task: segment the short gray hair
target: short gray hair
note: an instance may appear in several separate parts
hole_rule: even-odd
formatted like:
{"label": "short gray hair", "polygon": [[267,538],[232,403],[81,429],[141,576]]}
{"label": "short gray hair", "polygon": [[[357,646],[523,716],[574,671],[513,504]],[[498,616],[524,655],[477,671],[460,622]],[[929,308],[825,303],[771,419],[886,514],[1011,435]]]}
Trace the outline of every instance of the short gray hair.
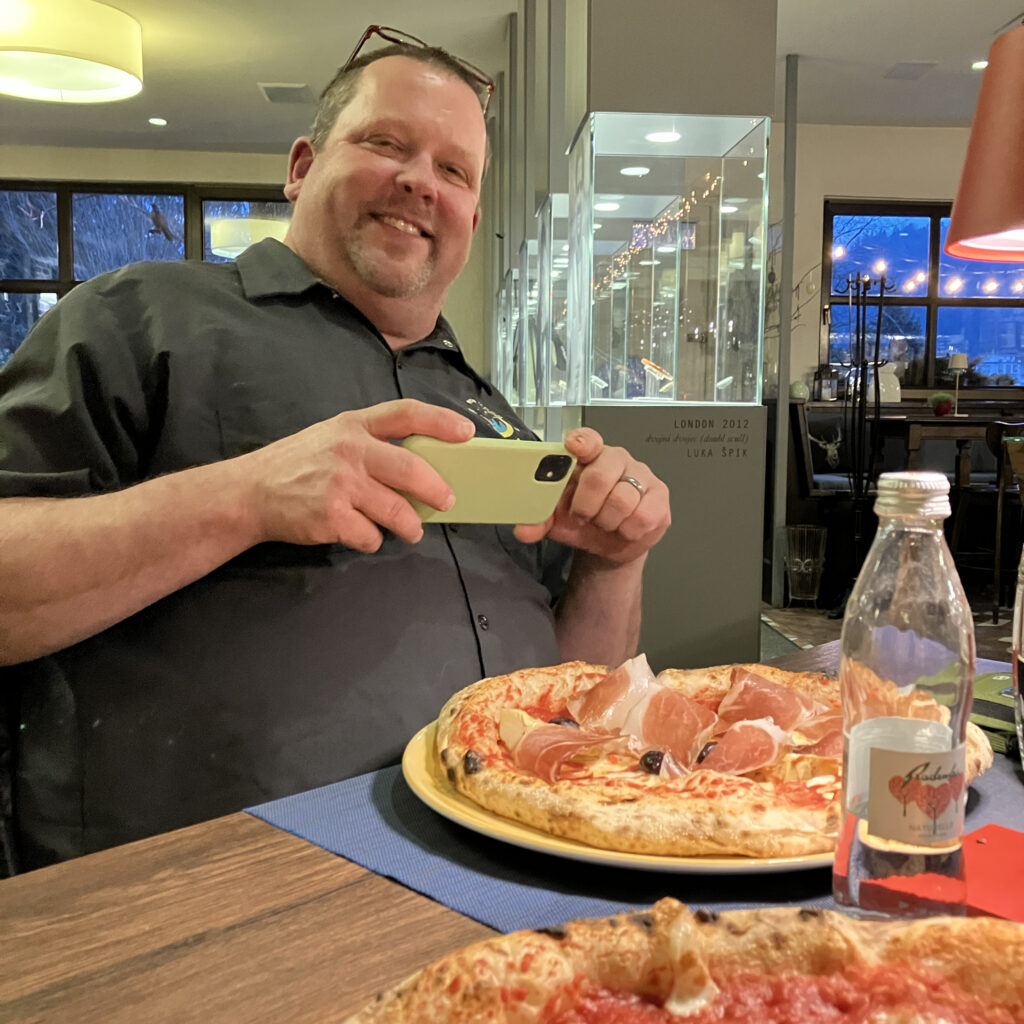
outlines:
{"label": "short gray hair", "polygon": [[311,145],[318,151],[324,144],[340,113],[354,99],[363,68],[385,57],[402,56],[439,68],[466,83],[477,95],[483,110],[486,99],[480,96],[480,84],[460,62],[445,50],[435,47],[400,44],[392,44],[359,57],[338,70],[321,94],[310,135]]}

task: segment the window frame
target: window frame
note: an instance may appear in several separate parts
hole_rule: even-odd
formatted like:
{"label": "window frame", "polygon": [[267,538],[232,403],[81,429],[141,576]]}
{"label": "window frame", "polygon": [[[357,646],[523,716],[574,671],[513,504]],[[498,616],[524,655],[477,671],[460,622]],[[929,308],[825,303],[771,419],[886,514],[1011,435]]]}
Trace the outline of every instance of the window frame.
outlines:
{"label": "window frame", "polygon": [[132,195],[165,195],[182,196],[184,200],[184,259],[203,260],[203,204],[205,200],[286,202],[282,186],[259,184],[190,184],[134,181],[126,182],[71,180],[49,181],[37,179],[0,179],[0,191],[32,191],[56,194],[58,264],[58,279],[0,279],[0,291],[21,294],[57,293],[58,300],[83,281],[74,278],[72,195],[81,192]]}
{"label": "window frame", "polygon": [[[832,293],[833,261],[833,217],[838,216],[892,216],[925,217],[930,218],[927,294],[911,296],[887,292],[886,303],[898,302],[900,306],[925,308],[925,340],[924,383],[919,385],[904,385],[901,392],[908,397],[926,397],[938,388],[946,389],[946,381],[936,381],[936,352],[938,313],[941,308],[977,308],[992,309],[1000,307],[1024,308],[1024,298],[996,300],[976,297],[943,297],[939,290],[941,220],[951,215],[952,201],[920,201],[825,198],[823,218],[822,281],[821,291],[823,306],[829,308],[844,301],[846,297]],[[961,383],[960,392],[976,397],[989,399],[1010,398],[1019,399],[1024,392],[1024,385],[968,385]],[[822,328],[819,343],[819,364],[824,365],[845,365],[830,362],[830,330],[823,309]],[[868,295],[868,307],[878,307],[878,295]]]}

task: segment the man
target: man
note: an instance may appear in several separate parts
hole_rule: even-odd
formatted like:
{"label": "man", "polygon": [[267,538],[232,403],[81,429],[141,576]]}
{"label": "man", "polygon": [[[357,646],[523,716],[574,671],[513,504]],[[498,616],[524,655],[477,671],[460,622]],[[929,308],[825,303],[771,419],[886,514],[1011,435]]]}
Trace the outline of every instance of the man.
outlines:
{"label": "man", "polygon": [[[442,509],[454,499],[433,469],[394,442],[416,432],[453,442],[496,432],[532,437],[503,400],[465,364],[440,309],[469,252],[487,151],[481,104],[461,64],[439,50],[393,47],[352,62],[324,92],[313,135],[292,146],[286,192],[295,209],[285,245],[264,241],[230,265],[168,264],[133,266],[79,286],[46,315],[0,377],[0,660],[20,701],[14,810],[26,867],[65,858],[231,811],[387,764],[453,691],[486,674],[576,657],[616,664],[636,648],[642,563],[669,523],[668,491],[646,467],[585,428],[566,439],[580,466],[567,498],[549,523],[515,528],[423,525],[399,491]],[[570,575],[553,617],[550,549],[576,548]]]}

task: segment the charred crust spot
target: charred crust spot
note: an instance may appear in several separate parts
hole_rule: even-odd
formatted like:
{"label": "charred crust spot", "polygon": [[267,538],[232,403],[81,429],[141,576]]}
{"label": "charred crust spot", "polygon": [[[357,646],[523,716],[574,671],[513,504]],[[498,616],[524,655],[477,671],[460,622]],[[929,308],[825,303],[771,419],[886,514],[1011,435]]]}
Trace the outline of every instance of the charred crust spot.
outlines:
{"label": "charred crust spot", "polygon": [[786,946],[787,942],[786,937],[781,931],[775,931],[771,933],[771,941],[773,946],[777,949],[781,949]]}
{"label": "charred crust spot", "polygon": [[454,784],[456,780],[456,770],[452,767],[448,767],[446,773],[449,782]]}
{"label": "charred crust spot", "polygon": [[375,1001],[379,1003],[383,1001],[384,997],[384,992],[378,990],[375,996]]}
{"label": "charred crust spot", "polygon": [[811,907],[803,907],[799,909],[798,915],[801,920],[806,920],[821,917],[823,912],[820,909]]}
{"label": "charred crust spot", "polygon": [[480,772],[484,766],[483,758],[475,751],[469,748],[466,752],[463,758],[463,765],[466,775],[471,775]]}
{"label": "charred crust spot", "polygon": [[711,923],[716,923],[719,919],[719,912],[704,908],[699,908],[694,915],[697,921],[702,924]]}
{"label": "charred crust spot", "polygon": [[738,925],[733,922],[728,922],[726,926],[727,930],[730,934],[739,935],[743,934],[743,929]]}
{"label": "charred crust spot", "polygon": [[558,941],[564,940],[568,934],[567,930],[563,925],[546,927],[535,929],[538,934],[546,935]]}
{"label": "charred crust spot", "polygon": [[447,747],[442,750],[440,755],[442,763],[446,765],[448,764],[449,749]]}
{"label": "charred crust spot", "polygon": [[653,931],[655,927],[655,921],[653,915],[646,913],[635,914],[630,916],[630,920],[642,929],[649,932]]}

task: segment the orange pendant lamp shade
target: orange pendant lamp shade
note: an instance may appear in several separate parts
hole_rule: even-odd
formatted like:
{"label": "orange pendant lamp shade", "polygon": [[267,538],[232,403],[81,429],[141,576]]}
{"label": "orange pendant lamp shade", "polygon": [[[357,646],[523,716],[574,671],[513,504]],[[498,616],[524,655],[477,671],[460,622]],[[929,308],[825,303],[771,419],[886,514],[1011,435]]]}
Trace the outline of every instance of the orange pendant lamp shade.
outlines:
{"label": "orange pendant lamp shade", "polygon": [[991,47],[969,140],[966,158],[945,244],[945,252],[959,258],[1007,262],[1024,262],[1024,29],[1024,24],[1002,34]]}

